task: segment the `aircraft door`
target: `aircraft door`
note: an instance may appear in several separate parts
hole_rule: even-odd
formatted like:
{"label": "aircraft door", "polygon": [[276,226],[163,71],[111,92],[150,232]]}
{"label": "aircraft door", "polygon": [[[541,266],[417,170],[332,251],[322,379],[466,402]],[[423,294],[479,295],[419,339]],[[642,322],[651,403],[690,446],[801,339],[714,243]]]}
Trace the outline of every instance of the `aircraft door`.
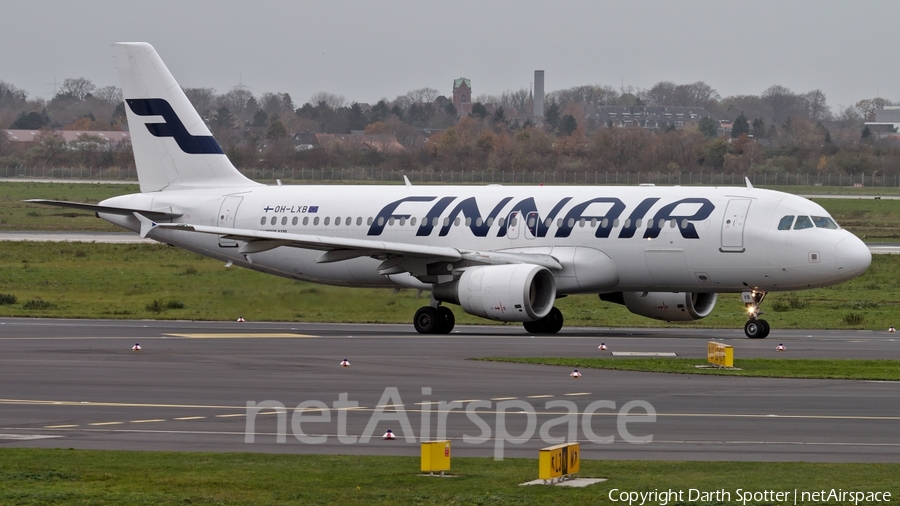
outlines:
{"label": "aircraft door", "polygon": [[507,228],[507,238],[513,240],[518,239],[519,235],[519,231],[522,226],[522,217],[520,211],[514,211],[508,215],[506,226]]}
{"label": "aircraft door", "polygon": [[728,204],[723,219],[721,237],[720,252],[736,252],[740,253],[745,251],[743,236],[745,224],[749,209],[752,199],[731,199]]}
{"label": "aircraft door", "polygon": [[[228,196],[223,199],[219,212],[217,226],[222,227],[233,228],[235,225],[236,214],[243,197],[237,196]],[[237,247],[238,245],[236,241],[219,236],[219,247]]]}
{"label": "aircraft door", "polygon": [[530,212],[527,216],[525,222],[526,227],[524,231],[526,239],[534,239],[538,234],[538,229],[540,225],[540,217],[538,212]]}

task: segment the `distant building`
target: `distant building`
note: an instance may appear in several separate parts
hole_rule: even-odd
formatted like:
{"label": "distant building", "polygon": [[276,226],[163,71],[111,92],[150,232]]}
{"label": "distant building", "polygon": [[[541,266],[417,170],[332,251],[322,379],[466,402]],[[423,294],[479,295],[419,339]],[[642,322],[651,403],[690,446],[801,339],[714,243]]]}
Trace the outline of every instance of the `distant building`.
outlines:
{"label": "distant building", "polygon": [[598,123],[611,127],[639,127],[651,130],[663,130],[672,125],[678,130],[687,125],[697,124],[705,116],[713,117],[710,113],[703,108],[697,107],[633,106],[599,106],[594,113]]}
{"label": "distant building", "polygon": [[459,78],[454,80],[453,89],[453,104],[456,109],[459,118],[461,118],[469,115],[472,109],[472,95],[471,80],[466,78]]}
{"label": "distant building", "polygon": [[88,136],[94,140],[99,138],[101,142],[108,143],[123,142],[131,144],[130,132],[126,131],[93,131],[71,130],[0,130],[0,134],[5,135],[10,142],[15,143],[38,143],[42,135],[55,135],[60,137],[67,143],[75,143],[84,141],[84,136]]}
{"label": "distant building", "polygon": [[294,147],[297,151],[305,151],[318,148],[328,148],[335,147],[340,145],[352,150],[373,151],[387,153],[393,153],[405,150],[393,134],[367,134],[355,132],[350,134],[329,134],[306,132],[301,132],[293,135]]}
{"label": "distant building", "polygon": [[864,127],[868,127],[871,134],[878,138],[900,138],[900,110],[900,106],[887,106],[875,110],[874,117],[864,123]]}

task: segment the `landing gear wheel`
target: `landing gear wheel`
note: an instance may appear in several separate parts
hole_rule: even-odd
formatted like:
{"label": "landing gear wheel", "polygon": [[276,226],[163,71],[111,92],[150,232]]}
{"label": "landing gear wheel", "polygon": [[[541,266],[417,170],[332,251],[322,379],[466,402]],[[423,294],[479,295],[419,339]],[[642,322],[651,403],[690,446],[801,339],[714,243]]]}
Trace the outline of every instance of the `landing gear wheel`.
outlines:
{"label": "landing gear wheel", "polygon": [[768,323],[763,320],[752,319],[745,322],[744,329],[745,334],[748,338],[755,339],[760,339],[765,337],[768,333],[769,328]]}
{"label": "landing gear wheel", "polygon": [[754,289],[753,291],[743,292],[741,296],[747,310],[750,319],[744,326],[745,335],[749,338],[754,339],[761,339],[767,337],[770,331],[769,323],[765,320],[757,318],[765,312],[760,311],[759,307],[768,292],[761,291]]}
{"label": "landing gear wheel", "polygon": [[418,309],[415,314],[413,323],[414,323],[415,330],[421,334],[429,334],[434,333],[439,326],[438,312],[436,309],[429,306],[425,306]]}
{"label": "landing gear wheel", "polygon": [[758,324],[762,326],[763,327],[762,332],[759,338],[766,338],[769,334],[770,330],[770,326],[768,322],[767,321],[762,319],[758,319]]}
{"label": "landing gear wheel", "polygon": [[453,330],[455,323],[455,316],[449,308],[444,306],[439,306],[437,309],[437,319],[439,323],[433,333],[442,334],[448,334]]}
{"label": "landing gear wheel", "polygon": [[554,307],[545,317],[539,320],[530,322],[524,322],[523,327],[528,333],[537,334],[554,334],[559,332],[563,325],[564,319],[561,311]]}

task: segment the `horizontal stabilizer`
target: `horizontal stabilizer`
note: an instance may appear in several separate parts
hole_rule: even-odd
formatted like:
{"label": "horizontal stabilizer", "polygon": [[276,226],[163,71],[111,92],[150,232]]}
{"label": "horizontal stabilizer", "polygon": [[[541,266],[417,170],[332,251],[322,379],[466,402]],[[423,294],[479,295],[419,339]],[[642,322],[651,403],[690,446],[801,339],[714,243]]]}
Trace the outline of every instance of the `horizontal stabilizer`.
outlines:
{"label": "horizontal stabilizer", "polygon": [[136,213],[138,213],[152,219],[157,220],[173,219],[182,216],[182,213],[178,213],[164,210],[151,210],[105,206],[94,204],[90,204],[62,201],[39,199],[30,199],[23,202],[45,205],[75,209],[90,212],[130,216]]}

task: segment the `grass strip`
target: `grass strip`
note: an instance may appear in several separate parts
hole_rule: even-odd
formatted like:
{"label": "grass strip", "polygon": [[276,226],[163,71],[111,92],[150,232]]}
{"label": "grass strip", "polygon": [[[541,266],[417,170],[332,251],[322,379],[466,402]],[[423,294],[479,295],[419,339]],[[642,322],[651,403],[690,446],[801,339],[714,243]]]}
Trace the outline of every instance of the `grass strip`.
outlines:
{"label": "grass strip", "polygon": [[735,369],[711,368],[697,368],[698,365],[707,365],[706,359],[684,358],[565,358],[543,357],[486,357],[473,359],[476,360],[571,367],[582,369],[599,369],[663,373],[780,378],[866,380],[887,381],[900,381],[900,360],[826,359],[777,359],[759,358],[735,359]]}
{"label": "grass strip", "polygon": [[[419,477],[419,457],[184,453],[27,449],[0,449],[0,504],[184,504],[251,505],[280,504],[489,504],[494,505],[519,504],[561,505],[610,503],[609,491],[683,491],[682,504],[738,503],[737,491],[816,491],[836,489],[847,491],[891,491],[894,504],[900,488],[897,478],[900,464],[777,463],[753,462],[582,461],[580,476],[608,478],[606,482],[581,489],[539,486],[522,487],[518,484],[537,478],[537,459],[452,458],[452,478]],[[690,500],[690,489],[705,491],[723,490],[731,494],[730,501]],[[797,505],[825,502],[798,500]]]}
{"label": "grass strip", "polygon": [[[333,287],[281,278],[237,267],[225,268],[222,262],[163,245],[11,242],[3,242],[0,258],[0,316],[16,317],[137,318],[205,320],[232,320],[241,315],[249,321],[303,321],[316,322],[409,323],[417,308],[427,304],[427,298],[418,298],[415,290],[399,290]],[[781,329],[865,329],[886,332],[889,326],[898,326],[896,293],[900,288],[900,255],[876,255],[869,270],[861,277],[839,285],[801,292],[770,293],[762,307],[773,329],[772,340]],[[623,306],[601,301],[594,295],[576,295],[555,301],[565,317],[565,326],[607,327],[743,328],[747,314],[738,294],[721,294],[711,316],[694,322],[667,323],[632,314]],[[466,314],[452,305],[458,324],[490,324],[487,320]]]}

